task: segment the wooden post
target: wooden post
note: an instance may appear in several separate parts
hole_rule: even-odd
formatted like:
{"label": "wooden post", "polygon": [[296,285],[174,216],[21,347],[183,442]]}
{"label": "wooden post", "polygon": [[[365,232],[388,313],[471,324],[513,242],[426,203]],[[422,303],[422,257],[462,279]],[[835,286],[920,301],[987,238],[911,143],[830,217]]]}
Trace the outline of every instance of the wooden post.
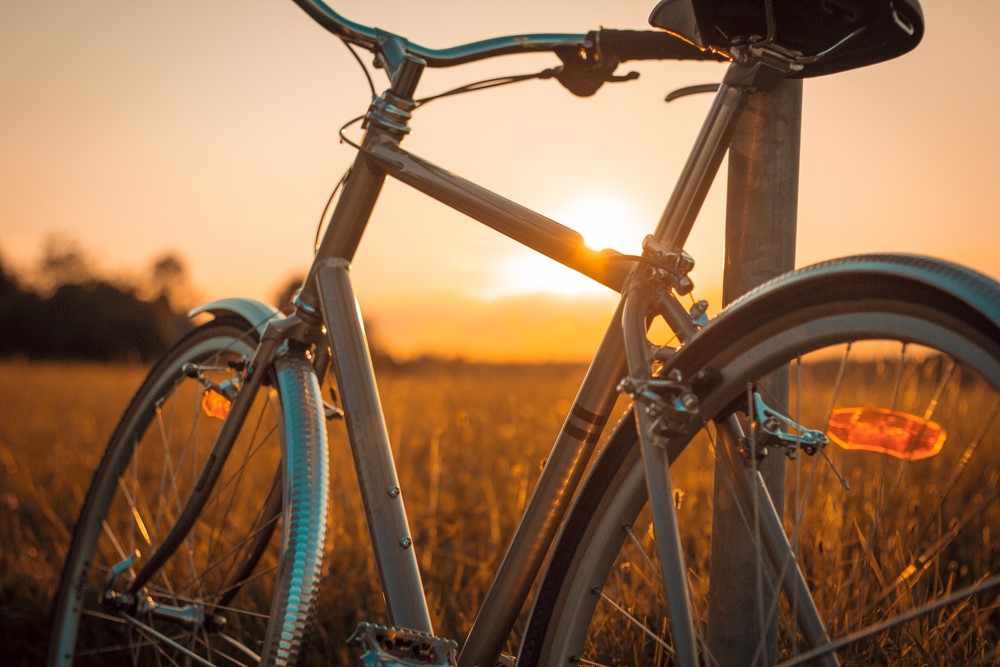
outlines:
{"label": "wooden post", "polygon": [[[752,94],[729,151],[727,206],[723,300],[727,304],[767,280],[794,268],[802,93],[801,80],[784,80],[772,91]],[[774,581],[760,581],[758,574],[770,569],[758,559],[767,559],[755,548],[740,513],[724,464],[716,463],[707,639],[712,658],[719,665],[775,664],[776,624],[765,619],[778,593]],[[763,474],[779,512],[783,511],[784,453],[774,452],[760,463]],[[784,409],[776,401],[788,402],[788,370],[768,377],[768,402],[775,408]],[[761,636],[767,636],[766,653],[757,652]]]}

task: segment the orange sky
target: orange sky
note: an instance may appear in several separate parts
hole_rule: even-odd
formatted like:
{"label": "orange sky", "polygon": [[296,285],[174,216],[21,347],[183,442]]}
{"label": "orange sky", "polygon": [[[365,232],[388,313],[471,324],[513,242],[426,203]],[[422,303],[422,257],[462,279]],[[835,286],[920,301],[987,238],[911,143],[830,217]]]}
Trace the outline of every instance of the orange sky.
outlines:
{"label": "orange sky", "polygon": [[[331,188],[353,156],[335,134],[342,122],[364,111],[368,95],[365,81],[345,49],[288,0],[136,3],[127,0],[0,2],[0,251],[5,262],[23,270],[33,266],[45,237],[68,233],[113,271],[138,271],[165,249],[183,254],[204,299],[240,294],[270,300],[279,285],[308,264],[316,220]],[[805,83],[798,241],[798,264],[855,252],[900,250],[945,256],[1000,278],[1000,223],[994,182],[1000,170],[1000,95],[991,47],[1000,12],[997,0],[927,1],[927,36],[915,52],[889,63]],[[708,95],[664,105],[663,94],[677,87],[719,80],[723,65],[642,63],[640,81],[606,87],[591,99],[575,98],[553,82],[539,82],[436,102],[417,114],[405,148],[593,236],[595,222],[620,251],[633,251],[658,216],[709,103]],[[507,240],[397,183],[388,184],[353,269],[363,310],[396,353],[442,352],[494,358],[587,357],[602,329],[615,297],[603,288],[572,281]],[[401,33],[426,46],[443,47],[496,35],[523,32],[582,32],[595,27],[642,28],[653,2],[428,0],[406,3],[343,1],[332,5],[351,19]],[[688,248],[698,261],[698,293],[717,304],[721,273],[724,182],[717,183]],[[426,74],[421,92],[429,93],[488,76],[536,71],[555,64],[553,56],[529,56]]]}

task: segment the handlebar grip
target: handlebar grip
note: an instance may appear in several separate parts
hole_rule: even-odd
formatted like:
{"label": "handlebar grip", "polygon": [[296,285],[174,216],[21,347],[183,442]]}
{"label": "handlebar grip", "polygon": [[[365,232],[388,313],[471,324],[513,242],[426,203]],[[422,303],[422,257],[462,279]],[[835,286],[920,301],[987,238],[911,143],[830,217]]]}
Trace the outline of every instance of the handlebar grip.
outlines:
{"label": "handlebar grip", "polygon": [[666,32],[656,31],[601,29],[593,32],[598,50],[605,55],[616,57],[619,61],[636,60],[705,60],[722,61],[724,57],[710,51],[703,51],[689,43]]}

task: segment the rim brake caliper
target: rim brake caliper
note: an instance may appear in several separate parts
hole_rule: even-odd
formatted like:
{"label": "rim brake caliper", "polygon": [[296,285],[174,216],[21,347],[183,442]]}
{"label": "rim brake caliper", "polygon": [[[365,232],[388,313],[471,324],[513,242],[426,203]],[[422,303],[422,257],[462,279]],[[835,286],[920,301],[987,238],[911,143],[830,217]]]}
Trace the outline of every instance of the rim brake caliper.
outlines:
{"label": "rim brake caliper", "polygon": [[807,455],[812,455],[823,449],[829,440],[823,431],[805,428],[781,412],[772,408],[765,403],[760,393],[756,390],[752,392],[753,402],[753,418],[755,422],[759,444],[783,447],[788,458],[795,459],[797,450],[802,449]]}

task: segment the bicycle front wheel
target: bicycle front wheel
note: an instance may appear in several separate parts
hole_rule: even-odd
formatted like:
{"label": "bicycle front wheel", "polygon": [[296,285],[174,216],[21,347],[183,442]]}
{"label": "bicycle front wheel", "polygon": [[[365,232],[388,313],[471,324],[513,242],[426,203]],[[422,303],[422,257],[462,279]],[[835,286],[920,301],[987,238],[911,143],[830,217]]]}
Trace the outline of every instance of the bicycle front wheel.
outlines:
{"label": "bicycle front wheel", "polygon": [[[708,368],[696,385],[703,424],[697,432],[676,438],[669,444],[672,462],[684,449],[684,458],[671,468],[702,664],[735,664],[712,650],[721,644],[709,636],[732,628],[707,628],[713,454],[736,444],[725,434],[734,428],[746,437],[737,460],[752,471],[758,459],[749,452],[766,444],[771,458],[795,450],[796,458],[786,464],[783,530],[788,544],[783,557],[769,563],[761,530],[762,504],[739,504],[739,515],[765,566],[758,571],[750,560],[735,572],[738,584],[762,590],[797,566],[808,589],[804,597],[786,590],[776,601],[728,611],[731,624],[750,622],[762,629],[755,645],[741,649],[740,664],[809,664],[835,656],[843,664],[996,664],[1000,634],[997,627],[1000,501],[1000,284],[954,265],[906,256],[877,256],[841,260],[809,268],[773,281],[732,305],[667,362],[664,373],[677,368],[687,379]],[[646,503],[643,469],[633,423],[626,421],[606,445],[565,524],[537,596],[519,665],[673,665],[669,618]],[[813,604],[831,643],[811,648],[800,610]],[[777,373],[788,374],[788,400],[767,394],[762,379]],[[825,433],[830,442],[809,457],[806,434]],[[761,402],[780,418],[767,425]],[[784,446],[765,427],[789,436]],[[739,503],[738,494],[715,495]],[[684,471],[687,458],[699,469]]]}
{"label": "bicycle front wheel", "polygon": [[49,665],[112,664],[294,664],[300,656],[318,585],[326,515],[326,442],[318,384],[310,364],[290,351],[271,367],[229,450],[217,446],[217,436],[227,422],[232,401],[241,390],[258,338],[252,325],[236,317],[222,317],[200,327],[180,341],[150,373],[121,420],[96,471],[75,531],[55,601]]}

